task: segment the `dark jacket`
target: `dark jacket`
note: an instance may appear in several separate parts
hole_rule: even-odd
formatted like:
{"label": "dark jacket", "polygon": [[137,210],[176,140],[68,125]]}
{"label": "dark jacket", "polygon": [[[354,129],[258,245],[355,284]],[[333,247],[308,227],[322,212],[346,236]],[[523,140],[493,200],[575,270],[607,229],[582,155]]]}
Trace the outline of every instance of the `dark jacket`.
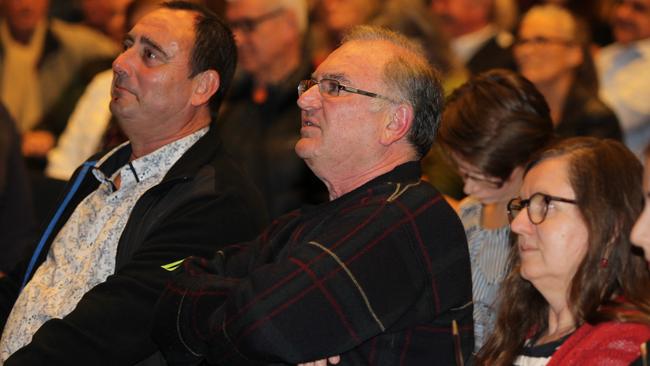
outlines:
{"label": "dark jacket", "polygon": [[24,254],[23,253],[35,238],[35,220],[28,178],[20,148],[20,138],[12,120],[5,108],[0,104],[0,272],[6,272],[12,269]]}
{"label": "dark jacket", "polygon": [[[153,334],[171,365],[186,365],[204,357],[213,364],[233,366],[239,365],[295,364],[341,354],[341,365],[455,365],[455,351],[464,353],[466,361],[473,347],[471,274],[468,249],[463,228],[458,217],[440,194],[426,182],[421,181],[418,163],[411,161],[328,203],[288,214],[278,219],[254,243],[226,248],[210,262],[196,259],[184,261],[184,271],[169,286],[158,304]],[[461,335],[456,344],[452,334],[452,320],[458,321]]]}
{"label": "dark jacket", "polygon": [[315,177],[303,160],[296,155],[294,147],[300,136],[301,113],[296,103],[298,97],[296,88],[300,80],[310,78],[311,65],[304,63],[281,83],[268,86],[266,99],[261,102],[252,100],[254,82],[247,75],[232,89],[219,117],[218,133],[226,148],[237,161],[241,161],[242,165],[264,197],[271,218],[275,218],[307,203],[319,203],[327,200],[328,195],[324,184]]}
{"label": "dark jacket", "polygon": [[586,136],[591,136],[603,138],[611,138],[622,142],[622,133],[620,125],[615,113],[600,100],[594,92],[590,92],[577,85],[573,85],[566,99],[561,120],[555,129],[557,135],[561,137]]}
{"label": "dark jacket", "polygon": [[516,70],[516,65],[512,53],[511,47],[505,47],[499,43],[497,36],[494,36],[484,43],[471,58],[467,61],[466,66],[472,75],[475,75],[492,69],[503,68],[511,70]]}
{"label": "dark jacket", "polygon": [[[160,267],[192,255],[211,257],[216,249],[228,244],[253,238],[265,222],[264,208],[258,193],[236,166],[223,152],[212,127],[209,132],[190,148],[172,167],[161,182],[143,194],[134,207],[118,243],[115,273],[104,282],[86,293],[72,312],[63,318],[47,321],[35,334],[32,342],[7,360],[6,365],[133,365],[156,352],[156,347],[149,337],[152,309],[171,273]],[[58,217],[53,218],[51,232],[43,235],[43,249],[36,257],[36,267],[26,275],[29,279],[45,258],[55,237],[81,200],[97,188],[98,182],[91,173],[81,177],[82,167],[72,176],[67,192],[73,192],[74,183],[80,176],[80,185]],[[7,277],[0,280],[0,309],[4,324],[26,272],[26,263]],[[129,145],[107,160],[101,167],[104,172],[114,172],[127,162],[131,152]]]}

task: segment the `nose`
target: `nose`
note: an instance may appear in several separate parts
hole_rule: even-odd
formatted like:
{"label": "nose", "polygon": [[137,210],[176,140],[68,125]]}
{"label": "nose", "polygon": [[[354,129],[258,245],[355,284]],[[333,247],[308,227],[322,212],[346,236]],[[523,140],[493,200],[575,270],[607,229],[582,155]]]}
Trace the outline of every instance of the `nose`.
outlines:
{"label": "nose", "polygon": [[241,47],[245,40],[247,33],[242,30],[241,27],[233,27],[232,31],[237,47]]}
{"label": "nose", "polygon": [[314,85],[300,95],[297,101],[298,106],[303,110],[311,110],[320,108],[322,105],[322,101],[321,96],[318,85]]}
{"label": "nose", "polygon": [[530,234],[532,229],[533,229],[533,225],[528,218],[527,207],[521,210],[514,218],[510,225],[511,227],[511,231],[519,235]]}
{"label": "nose", "polygon": [[115,74],[122,77],[128,75],[128,66],[129,62],[128,61],[131,49],[130,47],[118,55],[115,59],[112,64],[112,68]]}
{"label": "nose", "polygon": [[476,182],[472,179],[467,177],[464,177],[464,183],[463,190],[466,195],[473,195],[477,192],[478,188],[478,186]]}
{"label": "nose", "polygon": [[630,238],[635,245],[640,246],[644,248],[646,258],[650,258],[650,207],[647,207],[648,202],[641,215],[637,220],[632,230]]}

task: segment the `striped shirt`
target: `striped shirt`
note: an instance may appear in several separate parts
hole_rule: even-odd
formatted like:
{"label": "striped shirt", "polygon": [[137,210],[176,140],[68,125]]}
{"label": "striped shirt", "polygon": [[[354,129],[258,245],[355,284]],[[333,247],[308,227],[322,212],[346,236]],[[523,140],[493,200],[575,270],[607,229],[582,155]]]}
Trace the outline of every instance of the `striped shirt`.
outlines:
{"label": "striped shirt", "polygon": [[509,241],[510,227],[506,226],[496,229],[486,229],[482,225],[483,204],[471,197],[467,197],[460,204],[460,217],[464,227],[468,243],[471,262],[472,278],[472,287],[474,307],[473,314],[474,318],[475,352],[480,349],[493,329],[496,318],[498,305],[496,299],[501,283],[504,279],[507,272],[507,260],[510,247]]}

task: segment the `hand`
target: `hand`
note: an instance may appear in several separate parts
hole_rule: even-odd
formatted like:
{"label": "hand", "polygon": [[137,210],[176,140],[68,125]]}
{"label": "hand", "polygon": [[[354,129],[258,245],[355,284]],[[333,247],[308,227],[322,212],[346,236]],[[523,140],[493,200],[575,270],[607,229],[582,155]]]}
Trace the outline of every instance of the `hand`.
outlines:
{"label": "hand", "polygon": [[298,366],[326,366],[329,364],[327,363],[332,364],[334,365],[339,363],[340,361],[340,357],[338,354],[337,356],[333,356],[326,359],[323,359],[315,361],[304,363],[299,364]]}
{"label": "hand", "polygon": [[45,157],[48,152],[54,147],[55,141],[53,134],[47,131],[39,130],[31,131],[25,133],[22,138],[22,152],[25,157]]}

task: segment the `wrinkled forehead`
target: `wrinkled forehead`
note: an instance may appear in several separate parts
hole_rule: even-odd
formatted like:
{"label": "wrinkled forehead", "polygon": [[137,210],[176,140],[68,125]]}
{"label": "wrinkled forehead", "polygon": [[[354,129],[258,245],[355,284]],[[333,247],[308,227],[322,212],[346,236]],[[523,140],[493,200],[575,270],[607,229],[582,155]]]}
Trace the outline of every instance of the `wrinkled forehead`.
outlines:
{"label": "wrinkled forehead", "polygon": [[145,15],[137,22],[129,34],[132,38],[145,37],[154,41],[162,46],[163,48],[170,47],[174,49],[190,49],[194,42],[195,34],[194,23],[197,15],[191,11],[160,8]]}
{"label": "wrinkled forehead", "polygon": [[385,41],[349,41],[344,44],[332,52],[326,59],[316,70],[313,76],[316,78],[333,78],[343,82],[362,82],[366,85],[379,85],[383,86],[384,68],[387,62],[394,57],[395,53],[394,48],[391,44]]}

